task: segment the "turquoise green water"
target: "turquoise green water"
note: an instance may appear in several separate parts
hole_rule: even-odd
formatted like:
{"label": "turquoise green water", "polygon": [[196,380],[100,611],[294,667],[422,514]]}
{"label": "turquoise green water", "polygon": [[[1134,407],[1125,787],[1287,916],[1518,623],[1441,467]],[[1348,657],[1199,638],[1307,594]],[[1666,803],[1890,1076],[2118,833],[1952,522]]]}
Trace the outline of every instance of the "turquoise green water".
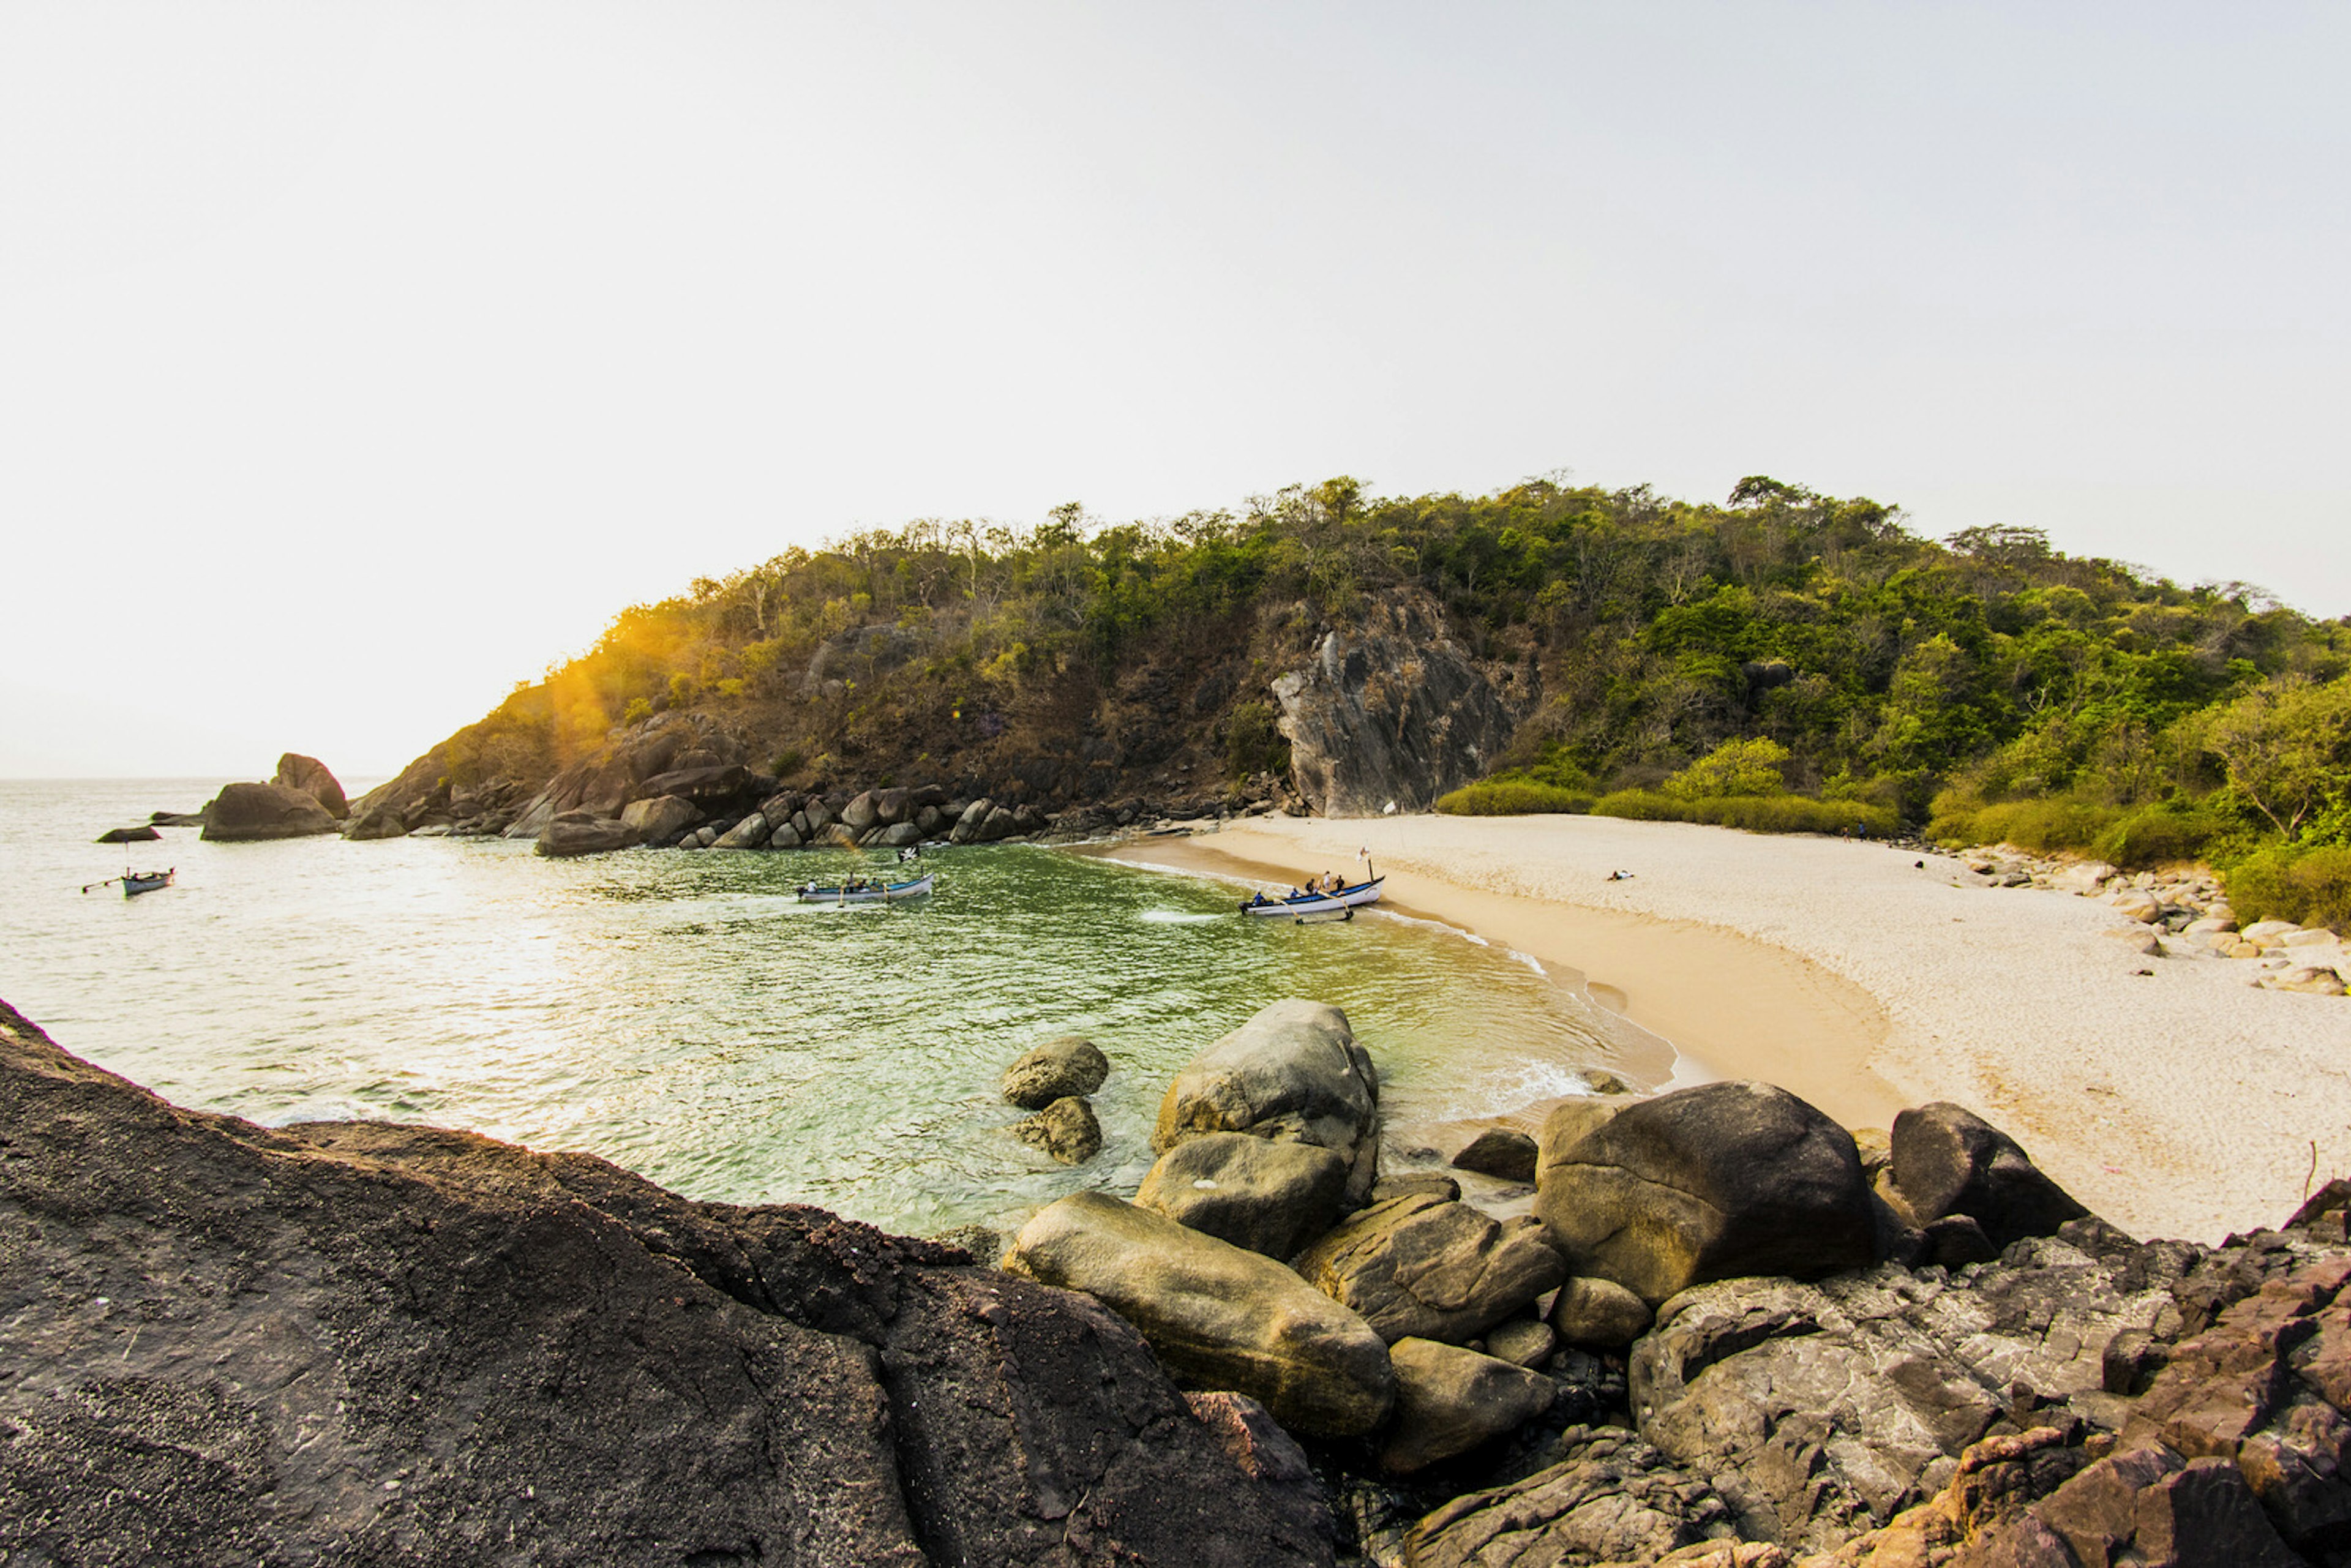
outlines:
{"label": "turquoise green water", "polygon": [[[1386,915],[1308,926],[1239,918],[1230,886],[1021,845],[932,851],[940,892],[920,904],[828,910],[795,902],[795,881],[882,864],[848,854],[639,852],[552,862],[507,841],[416,840],[210,845],[178,829],[131,859],[179,868],[177,886],[133,900],[77,886],[123,869],[122,851],[88,842],[102,829],[203,802],[214,783],[0,784],[0,992],[66,1047],[183,1103],[266,1123],[359,1116],[434,1122],[544,1148],[589,1150],[696,1197],[818,1203],[903,1232],[1011,1221],[1082,1186],[1133,1187],[1149,1166],[1148,1130],[1165,1084],[1193,1055],[1271,999],[1300,995],[1342,1005],[1381,1068],[1390,1137],[1572,1090],[1577,1067],[1616,1061],[1602,1016],[1520,958],[1445,928]],[[1014,1141],[997,1087],[1003,1067],[1030,1044],[1064,1031],[1092,1037],[1114,1065],[1096,1104],[1107,1145],[1087,1166],[1064,1169]]]}

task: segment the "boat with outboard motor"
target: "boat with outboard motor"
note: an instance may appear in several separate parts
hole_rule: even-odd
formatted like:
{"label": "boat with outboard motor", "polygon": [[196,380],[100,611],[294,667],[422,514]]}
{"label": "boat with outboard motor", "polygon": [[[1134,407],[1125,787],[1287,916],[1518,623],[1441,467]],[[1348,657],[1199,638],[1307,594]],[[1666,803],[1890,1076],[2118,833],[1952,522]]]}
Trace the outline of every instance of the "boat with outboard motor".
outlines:
{"label": "boat with outboard motor", "polygon": [[892,883],[858,877],[839,884],[803,883],[796,889],[799,903],[820,904],[857,904],[895,902],[926,896],[934,891],[936,877],[935,872],[907,882]]}

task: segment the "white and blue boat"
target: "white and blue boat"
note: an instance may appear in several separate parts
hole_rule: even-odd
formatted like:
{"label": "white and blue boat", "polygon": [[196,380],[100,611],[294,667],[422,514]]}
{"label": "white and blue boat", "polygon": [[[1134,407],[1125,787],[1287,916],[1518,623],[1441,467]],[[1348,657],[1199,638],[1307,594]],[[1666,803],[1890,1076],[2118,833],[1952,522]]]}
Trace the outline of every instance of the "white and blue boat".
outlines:
{"label": "white and blue boat", "polygon": [[799,901],[804,904],[856,904],[894,902],[926,896],[934,891],[936,873],[927,873],[914,880],[893,883],[860,878],[835,884],[805,883],[796,889]]}
{"label": "white and blue boat", "polygon": [[1277,896],[1261,893],[1238,906],[1244,915],[1301,917],[1327,915],[1352,915],[1353,909],[1379,901],[1384,877],[1374,877],[1366,882],[1325,892]]}

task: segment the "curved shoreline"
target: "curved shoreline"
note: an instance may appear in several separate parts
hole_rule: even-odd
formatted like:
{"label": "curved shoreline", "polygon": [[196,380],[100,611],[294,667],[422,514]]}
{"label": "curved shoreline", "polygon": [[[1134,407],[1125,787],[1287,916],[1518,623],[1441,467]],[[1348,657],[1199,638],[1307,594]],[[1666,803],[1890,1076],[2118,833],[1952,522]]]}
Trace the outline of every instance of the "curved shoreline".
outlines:
{"label": "curved shoreline", "polygon": [[[1628,1069],[1644,1089],[1679,1088],[1728,1077],[1760,1077],[1786,1086],[1849,1126],[1885,1125],[1907,1102],[1868,1064],[1886,1031],[1886,1015],[1867,991],[1796,954],[1748,938],[1736,931],[1692,921],[1655,919],[1468,886],[1417,870],[1389,871],[1380,907],[1507,943],[1626,1026],[1632,1048],[1642,1054]],[[1109,852],[1117,861],[1280,884],[1306,874],[1274,859],[1285,846],[1275,836],[1237,827],[1202,837],[1153,841],[1146,858],[1131,842]],[[1687,967],[1708,976],[1707,986],[1688,985]],[[1507,1120],[1524,1107],[1497,1107],[1497,1115]],[[1662,924],[1670,954],[1656,951]]]}
{"label": "curved shoreline", "polygon": [[1255,818],[1208,836],[1126,845],[1121,856],[1287,882],[1324,868],[1357,872],[1356,848],[1368,845],[1396,906],[1470,929],[1585,978],[1586,994],[1673,1043],[1677,1084],[1715,1076],[1761,1077],[1785,1085],[1850,1125],[1885,1125],[1896,1107],[1957,1100],[2004,1127],[2082,1201],[2135,1234],[2212,1241],[2292,1210],[2310,1184],[2351,1171],[2351,1001],[2255,989],[2226,960],[2149,959],[2100,934],[2129,924],[2103,902],[2045,892],[1991,889],[1953,860],[1874,843],[1589,817],[1484,819],[1417,816],[1374,820]]}

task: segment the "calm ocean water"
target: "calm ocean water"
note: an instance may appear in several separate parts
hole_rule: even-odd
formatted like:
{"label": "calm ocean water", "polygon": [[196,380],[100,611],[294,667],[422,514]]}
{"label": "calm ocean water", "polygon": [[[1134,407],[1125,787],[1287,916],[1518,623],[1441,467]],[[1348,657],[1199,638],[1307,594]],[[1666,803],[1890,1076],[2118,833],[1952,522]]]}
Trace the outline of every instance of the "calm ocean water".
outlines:
{"label": "calm ocean water", "polygon": [[[176,866],[178,885],[134,899],[79,885],[124,870],[123,850],[89,841],[160,809],[195,810],[220,780],[0,783],[0,993],[65,1047],[185,1105],[271,1123],[350,1117],[434,1122],[548,1149],[589,1150],[698,1198],[817,1203],[902,1232],[1017,1220],[1036,1207],[1084,1186],[1133,1187],[1149,1166],[1148,1131],[1167,1080],[1200,1050],[1271,999],[1296,995],[1340,1004],[1382,1069],[1390,1137],[1572,1090],[1577,1067],[1617,1062],[1604,1016],[1515,956],[1441,927],[1385,915],[1311,926],[1240,919],[1231,886],[1022,845],[930,851],[941,891],[919,905],[840,910],[799,905],[790,885],[861,860],[845,851],[789,854],[637,852],[551,862],[506,841],[418,840],[202,844],[192,828],[129,849],[137,866]],[[1096,1106],[1107,1144],[1089,1166],[1065,1170],[1013,1141],[997,1086],[1003,1067],[1029,1045],[1063,1031],[1090,1035],[1114,1063]]]}

